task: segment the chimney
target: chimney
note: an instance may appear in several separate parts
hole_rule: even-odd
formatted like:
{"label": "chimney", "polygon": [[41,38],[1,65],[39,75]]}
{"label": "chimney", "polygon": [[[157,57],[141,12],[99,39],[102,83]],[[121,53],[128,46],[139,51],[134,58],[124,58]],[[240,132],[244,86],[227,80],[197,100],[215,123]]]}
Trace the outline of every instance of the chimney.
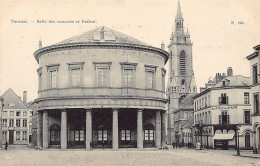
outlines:
{"label": "chimney", "polygon": [[161,44],[161,49],[164,50],[165,50],[165,45],[163,41]]}
{"label": "chimney", "polygon": [[43,48],[42,47],[42,42],[40,38],[39,43],[39,49]]}
{"label": "chimney", "polygon": [[27,104],[27,91],[23,91],[23,102],[26,106]]}
{"label": "chimney", "polygon": [[228,67],[227,70],[227,74],[228,78],[229,76],[233,76],[233,72],[232,67]]}

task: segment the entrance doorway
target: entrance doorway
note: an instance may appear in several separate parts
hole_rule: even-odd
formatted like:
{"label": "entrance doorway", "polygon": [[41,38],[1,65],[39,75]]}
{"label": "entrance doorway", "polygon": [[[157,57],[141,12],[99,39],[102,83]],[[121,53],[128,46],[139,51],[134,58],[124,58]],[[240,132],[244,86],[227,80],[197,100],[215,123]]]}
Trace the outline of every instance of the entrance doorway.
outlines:
{"label": "entrance doorway", "polygon": [[250,148],[250,133],[246,133],[245,136],[245,148],[248,149]]}
{"label": "entrance doorway", "polygon": [[13,144],[14,138],[14,131],[9,131],[9,144]]}
{"label": "entrance doorway", "polygon": [[60,130],[61,130],[59,125],[57,124],[52,124],[50,127],[50,145],[60,145]]}
{"label": "entrance doorway", "polygon": [[70,110],[72,111],[68,111],[68,147],[73,148],[85,148],[85,135],[86,117],[86,113],[85,111],[77,110]]}

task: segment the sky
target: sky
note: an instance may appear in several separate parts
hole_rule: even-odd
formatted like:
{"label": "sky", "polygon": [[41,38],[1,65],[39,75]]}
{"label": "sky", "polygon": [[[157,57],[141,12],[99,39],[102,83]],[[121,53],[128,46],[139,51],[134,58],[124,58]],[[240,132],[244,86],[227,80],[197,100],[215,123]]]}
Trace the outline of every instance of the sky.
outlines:
{"label": "sky", "polygon": [[[177,0],[61,0],[57,1],[53,0],[40,0],[36,1],[32,0],[5,0],[7,1],[0,0],[0,96],[8,89],[12,88],[18,96],[22,96],[23,91],[28,91],[28,102],[37,98],[38,79],[36,69],[37,71],[38,65],[32,54],[39,48],[38,43],[41,38],[44,47],[50,45],[100,26],[105,26],[138,39],[148,44],[159,48],[162,42],[168,45],[170,41],[170,36],[173,29],[175,16],[177,11]],[[183,15],[185,28],[188,27],[193,45],[193,65],[196,83],[198,88],[203,87],[210,77],[214,77],[216,73],[226,73],[227,67],[231,66],[235,75],[239,75],[250,76],[250,71],[249,62],[245,57],[252,53],[254,46],[260,44],[260,0],[180,0],[181,9]],[[79,23],[57,23],[57,21],[75,21],[79,20]],[[11,20],[27,20],[28,23],[15,23]],[[90,20],[96,23],[82,23],[82,20]],[[36,23],[44,19],[48,23]],[[50,20],[56,21],[56,23],[49,23]]]}

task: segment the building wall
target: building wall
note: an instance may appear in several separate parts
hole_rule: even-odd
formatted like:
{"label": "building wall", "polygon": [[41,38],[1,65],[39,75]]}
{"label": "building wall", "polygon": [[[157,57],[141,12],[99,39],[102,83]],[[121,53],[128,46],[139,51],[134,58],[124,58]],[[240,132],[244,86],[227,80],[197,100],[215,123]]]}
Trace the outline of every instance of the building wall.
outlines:
{"label": "building wall", "polygon": [[[144,80],[145,76],[145,65],[151,65],[158,66],[156,73],[156,90],[162,91],[162,79],[161,68],[164,68],[164,63],[165,61],[163,57],[157,54],[148,52],[132,50],[116,49],[76,49],[72,50],[57,51],[45,54],[39,57],[39,67],[43,67],[42,74],[43,79],[42,84],[42,90],[48,89],[47,84],[47,76],[48,78],[47,70],[45,65],[56,64],[60,64],[58,71],[58,81],[57,88],[68,88],[68,79],[69,81],[68,67],[67,63],[76,62],[84,62],[83,71],[83,87],[96,87],[95,82],[96,73],[93,62],[112,62],[110,70],[110,87],[122,87],[121,67],[120,62],[137,63],[135,75],[136,79],[136,88],[146,89],[146,85]],[[41,92],[39,97],[45,97]]]}
{"label": "building wall", "polygon": [[[7,121],[7,127],[3,126],[2,129],[3,132],[6,132],[6,136],[5,137],[3,133],[3,142],[8,141],[9,143],[9,139],[10,131],[13,131],[13,144],[28,144],[29,142],[29,123],[30,125],[29,119],[30,115],[29,111],[31,110],[27,109],[3,109],[3,112],[7,112],[7,115],[4,114],[6,113],[2,113],[2,120],[6,119]],[[16,132],[20,132],[20,139],[17,140],[16,137]],[[25,127],[23,127],[23,120],[27,120],[27,126]],[[14,123],[13,122],[13,127],[10,127],[10,119],[13,119]],[[17,127],[16,120],[20,120],[20,127]],[[14,116],[10,116],[10,112],[12,111],[14,112]],[[20,112],[21,113],[20,116],[16,116],[16,112]],[[23,116],[23,113],[24,111],[27,112],[26,116]],[[23,132],[26,132],[26,137],[23,137]]]}
{"label": "building wall", "polygon": [[[250,115],[252,114],[251,101],[247,104],[244,104],[244,92],[249,92],[249,95],[251,90],[246,88],[242,89],[240,88],[238,89],[234,88],[231,89],[220,89],[216,90],[214,89],[194,99],[194,103],[195,113],[194,111],[195,124],[199,124],[199,121],[201,121],[203,125],[219,125],[219,117],[222,111],[227,111],[230,119],[230,124],[240,124],[240,129],[239,134],[240,144],[239,142],[240,147],[245,148],[245,133],[250,133],[250,146],[252,146],[252,122],[252,117],[249,124],[245,124],[245,120],[244,111],[250,111]],[[218,100],[222,93],[226,93],[229,101],[227,105],[219,105]],[[213,148],[214,140],[214,135],[215,135],[213,127],[205,127],[211,130],[210,134],[208,138],[209,146]],[[210,95],[210,101],[207,101],[207,108],[204,103],[201,102],[203,98],[205,103],[205,96],[207,100]],[[207,137],[203,135],[202,145],[206,145]],[[235,146],[235,139],[228,141],[230,146]],[[201,109],[197,104],[197,102],[202,103]],[[196,106],[195,105],[196,102]]]}

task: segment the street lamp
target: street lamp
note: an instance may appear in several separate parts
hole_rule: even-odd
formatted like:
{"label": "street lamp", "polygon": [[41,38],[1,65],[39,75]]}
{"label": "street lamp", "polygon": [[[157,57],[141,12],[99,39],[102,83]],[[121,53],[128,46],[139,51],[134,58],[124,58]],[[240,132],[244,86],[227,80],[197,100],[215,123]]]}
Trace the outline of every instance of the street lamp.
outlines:
{"label": "street lamp", "polygon": [[237,156],[240,156],[240,152],[239,141],[239,131],[240,129],[238,125],[237,127],[237,131],[236,129],[237,135],[236,133],[237,137]]}

